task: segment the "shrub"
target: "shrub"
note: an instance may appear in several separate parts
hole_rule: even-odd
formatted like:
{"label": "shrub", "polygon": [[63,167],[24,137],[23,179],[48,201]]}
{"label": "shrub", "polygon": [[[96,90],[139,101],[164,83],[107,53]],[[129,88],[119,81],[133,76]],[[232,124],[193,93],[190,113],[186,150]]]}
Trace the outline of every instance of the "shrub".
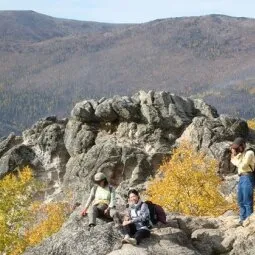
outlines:
{"label": "shrub", "polygon": [[31,214],[33,221],[31,224],[30,228],[26,231],[25,236],[25,241],[28,246],[33,246],[41,242],[44,238],[48,237],[57,232],[58,232],[62,225],[65,221],[70,211],[70,207],[69,204],[60,202],[56,203],[41,204],[37,202],[32,205],[31,210]]}
{"label": "shrub", "polygon": [[222,180],[216,175],[217,161],[207,157],[202,153],[193,150],[190,144],[186,143],[182,143],[179,148],[175,149],[170,160],[165,160],[157,172],[155,178],[150,180],[146,192],[146,196],[154,202],[159,204],[164,207],[167,211],[183,213],[188,215],[205,216],[216,216],[231,208],[232,204],[228,203],[220,192],[218,188]]}
{"label": "shrub", "polygon": [[4,252],[9,253],[15,247],[20,245],[24,243],[21,233],[22,228],[24,224],[29,218],[29,214],[26,208],[31,203],[32,197],[35,192],[36,188],[36,184],[32,174],[32,170],[28,167],[26,167],[20,171],[16,171],[18,172],[9,174],[3,178],[0,182],[0,247],[0,252]]}
{"label": "shrub", "polygon": [[43,204],[39,201],[33,202],[33,198],[40,186],[33,177],[32,168],[26,167],[15,174],[9,174],[0,181],[0,254],[4,254],[15,255],[22,254],[27,247],[35,245],[39,243],[45,238],[58,231],[66,219],[70,211],[70,207],[68,203],[53,203]]}
{"label": "shrub", "polygon": [[248,126],[250,129],[254,129],[255,131],[255,118],[253,119],[251,119],[247,121]]}

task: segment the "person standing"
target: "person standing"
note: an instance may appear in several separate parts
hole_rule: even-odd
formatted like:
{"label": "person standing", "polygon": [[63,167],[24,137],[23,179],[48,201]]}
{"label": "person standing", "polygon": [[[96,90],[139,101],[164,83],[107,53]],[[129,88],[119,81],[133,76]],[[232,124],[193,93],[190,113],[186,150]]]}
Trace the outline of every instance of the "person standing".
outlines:
{"label": "person standing", "polygon": [[124,220],[122,224],[123,226],[123,231],[125,236],[123,240],[122,239],[122,243],[129,243],[134,245],[138,245],[141,241],[143,238],[150,237],[150,231],[148,227],[150,220],[150,214],[149,209],[147,204],[141,201],[138,191],[134,189],[133,189],[128,192],[128,198],[129,206],[127,212],[128,213],[124,216]]}
{"label": "person standing", "polygon": [[244,220],[248,218],[253,212],[253,197],[254,179],[254,175],[253,171],[255,164],[255,158],[253,150],[245,150],[246,146],[246,143],[244,139],[238,136],[233,142],[231,146],[231,163],[237,167],[239,178],[237,194],[238,203],[239,207],[240,215],[240,224],[242,224]]}
{"label": "person standing", "polygon": [[94,178],[94,182],[97,184],[91,189],[90,195],[87,201],[84,209],[82,210],[81,215],[84,216],[88,213],[89,223],[89,228],[94,227],[96,224],[96,218],[98,217],[111,219],[118,220],[117,216],[117,212],[115,208],[116,201],[115,196],[115,191],[112,186],[110,186],[106,177],[104,173],[98,172],[100,173],[95,174]]}

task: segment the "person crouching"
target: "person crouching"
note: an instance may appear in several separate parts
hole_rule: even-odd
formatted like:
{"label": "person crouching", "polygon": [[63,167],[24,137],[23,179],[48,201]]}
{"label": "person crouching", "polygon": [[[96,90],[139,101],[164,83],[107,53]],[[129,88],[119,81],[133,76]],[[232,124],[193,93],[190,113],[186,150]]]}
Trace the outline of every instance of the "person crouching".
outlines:
{"label": "person crouching", "polygon": [[110,186],[106,177],[104,173],[98,172],[100,173],[95,174],[94,178],[94,182],[97,184],[91,189],[90,195],[87,201],[84,209],[81,213],[82,217],[88,214],[89,222],[89,228],[94,227],[96,224],[96,218],[98,217],[102,218],[113,219],[118,216],[115,207],[116,202],[115,195],[115,191],[112,186]]}

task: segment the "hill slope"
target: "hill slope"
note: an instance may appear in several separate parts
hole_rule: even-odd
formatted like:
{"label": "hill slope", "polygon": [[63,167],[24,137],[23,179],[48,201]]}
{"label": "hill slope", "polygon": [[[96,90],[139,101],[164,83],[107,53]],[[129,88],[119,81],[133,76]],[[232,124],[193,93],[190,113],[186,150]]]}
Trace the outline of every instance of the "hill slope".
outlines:
{"label": "hill slope", "polygon": [[[207,102],[216,106],[219,111],[236,115],[246,118],[254,117],[255,107],[254,93],[255,77],[255,20],[217,15],[157,20],[148,23],[119,25],[58,19],[30,11],[18,12],[9,12],[1,11],[0,16],[0,115],[5,120],[11,123],[18,123],[20,129],[28,126],[40,117],[51,114],[57,114],[61,115],[69,111],[74,103],[83,98],[95,98],[117,94],[130,94],[139,89],[152,89],[165,90],[187,96],[203,97]],[[0,135],[6,134],[10,130],[6,129]]]}

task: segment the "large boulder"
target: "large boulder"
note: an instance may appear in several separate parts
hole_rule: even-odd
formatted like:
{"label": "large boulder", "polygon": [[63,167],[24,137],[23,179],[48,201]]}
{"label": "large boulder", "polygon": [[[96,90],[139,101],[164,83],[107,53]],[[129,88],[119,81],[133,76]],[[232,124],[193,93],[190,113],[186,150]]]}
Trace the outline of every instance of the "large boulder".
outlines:
{"label": "large boulder", "polygon": [[64,134],[67,120],[59,120],[55,117],[48,117],[39,121],[30,129],[23,132],[24,145],[28,148],[34,153],[35,157],[33,164],[33,168],[35,172],[36,177],[41,180],[46,184],[46,197],[49,198],[49,196],[61,191],[61,186],[63,181],[63,177],[66,171],[66,164],[70,156],[68,152],[64,143]]}
{"label": "large boulder", "polygon": [[14,133],[11,133],[8,137],[4,137],[0,139],[0,158],[10,149],[14,146],[15,146],[22,143],[23,141],[22,137],[17,136],[16,137]]}
{"label": "large boulder", "polygon": [[118,116],[121,122],[122,121],[129,121],[127,122],[134,121],[139,121],[140,115],[140,113],[139,104],[133,102],[131,98],[126,96],[122,97],[118,96],[114,96],[112,102],[112,107],[115,112]]}
{"label": "large boulder", "polygon": [[114,110],[112,106],[113,99],[107,99],[98,105],[95,110],[95,115],[101,120],[99,121],[106,122],[112,122],[118,119],[118,115],[117,114]]}
{"label": "large boulder", "polygon": [[216,159],[220,162],[219,167],[219,172],[223,174],[229,174],[235,172],[235,168],[230,162],[230,144],[236,137],[240,136],[248,139],[249,133],[249,129],[246,121],[238,118],[234,118],[226,115],[222,115],[216,118],[195,117],[192,122],[185,130],[177,141],[179,143],[183,141],[188,141],[196,150],[200,150],[204,152],[209,156]]}
{"label": "large boulder", "polygon": [[71,156],[74,156],[78,154],[85,153],[95,144],[96,132],[97,132],[95,127],[81,122],[74,119],[70,119],[67,124],[66,127],[64,135],[64,141],[66,148],[68,152]]}
{"label": "large boulder", "polygon": [[94,100],[85,100],[81,102],[78,102],[72,110],[71,113],[71,117],[72,117],[79,121],[84,122],[94,122],[96,119],[95,113],[95,109],[98,103]]}
{"label": "large boulder", "polygon": [[25,145],[21,144],[22,145],[17,145],[13,147],[0,158],[0,178],[4,176],[6,174],[13,171],[19,169],[17,168],[22,168],[26,166],[34,166],[34,164],[36,156],[33,150]]}

